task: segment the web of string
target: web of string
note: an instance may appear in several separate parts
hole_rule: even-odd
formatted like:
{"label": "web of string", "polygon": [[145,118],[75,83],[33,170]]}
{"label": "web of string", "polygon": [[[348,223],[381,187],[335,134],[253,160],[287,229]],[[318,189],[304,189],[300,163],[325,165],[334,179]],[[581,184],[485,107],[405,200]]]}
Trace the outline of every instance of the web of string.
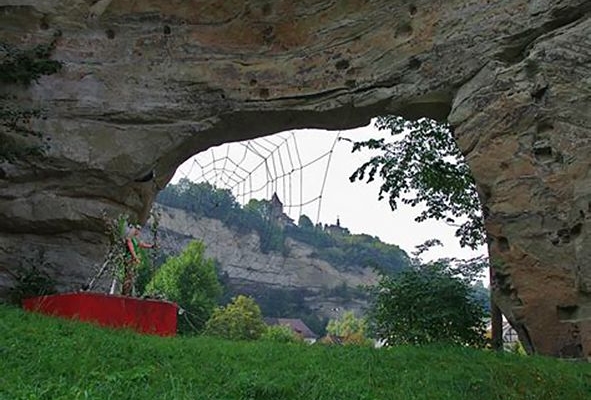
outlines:
{"label": "web of string", "polygon": [[[193,182],[207,182],[219,189],[229,189],[242,206],[252,199],[270,199],[275,192],[279,196],[285,213],[296,212],[299,218],[303,213],[303,208],[316,203],[316,223],[319,223],[323,199],[333,153],[341,135],[340,131],[335,134],[331,147],[316,150],[314,156],[309,156],[298,142],[297,134],[293,132],[282,133],[271,136],[225,145],[210,149],[193,157],[188,168],[178,168],[177,173]],[[266,256],[268,267],[275,266],[281,268],[286,259],[279,253],[270,252]],[[177,247],[176,252],[180,253],[182,244],[166,231],[160,231],[159,234],[163,240],[173,244]],[[306,196],[306,184],[310,179],[321,183],[319,191],[310,196]],[[307,172],[314,166],[322,163],[322,169],[312,177]],[[255,271],[243,271],[245,279],[251,280]],[[271,228],[272,221],[267,221],[265,228],[268,232]],[[212,234],[204,231],[203,236]]]}
{"label": "web of string", "polygon": [[[219,189],[228,189],[241,204],[245,204],[252,199],[270,199],[275,192],[282,202],[286,214],[295,215],[292,211],[296,211],[299,218],[303,213],[303,207],[317,202],[316,223],[320,221],[321,207],[333,153],[341,135],[340,130],[335,136],[331,146],[320,154],[311,159],[306,158],[294,132],[281,133],[275,135],[212,148],[193,157],[188,168],[179,168],[176,173],[194,182],[208,182]],[[308,168],[324,161],[324,165],[319,192],[316,196],[306,197],[304,184]]]}

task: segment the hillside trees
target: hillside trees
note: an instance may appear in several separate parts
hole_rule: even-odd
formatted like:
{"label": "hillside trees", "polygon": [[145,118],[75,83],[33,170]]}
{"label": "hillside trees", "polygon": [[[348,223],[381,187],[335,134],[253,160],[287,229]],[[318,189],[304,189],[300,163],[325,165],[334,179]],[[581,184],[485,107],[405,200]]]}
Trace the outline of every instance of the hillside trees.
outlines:
{"label": "hillside trees", "polygon": [[157,200],[162,204],[172,207],[183,209],[200,217],[204,216],[211,218],[226,219],[232,215],[233,211],[240,207],[229,190],[219,189],[206,182],[198,183],[194,183],[187,178],[183,178],[175,185],[167,185],[158,195]]}
{"label": "hillside trees", "polygon": [[285,252],[285,241],[283,228],[274,220],[275,216],[273,208],[269,200],[262,200],[252,199],[244,206],[243,211],[246,215],[245,222],[245,227],[250,227],[258,233],[260,241],[260,248],[263,253],[267,253],[271,251],[281,252]]}
{"label": "hillside trees", "polygon": [[299,217],[298,222],[298,226],[300,229],[307,230],[312,230],[314,227],[314,225],[309,217],[304,214],[303,214]]}
{"label": "hillside trees", "polygon": [[176,184],[169,184],[158,196],[157,201],[163,205],[183,209],[199,217],[214,218],[220,220],[227,226],[241,234],[256,232],[260,240],[260,248],[263,253],[274,252],[286,254],[285,238],[288,237],[307,244],[316,248],[315,256],[343,269],[351,267],[369,267],[388,272],[395,272],[408,266],[409,259],[406,253],[396,245],[387,244],[372,236],[351,234],[344,228],[337,234],[332,234],[320,224],[314,225],[307,215],[300,215],[299,225],[279,223],[277,212],[269,200],[252,199],[241,208],[229,190],[218,189],[208,183],[194,183],[187,179],[182,179]]}
{"label": "hillside trees", "polygon": [[192,241],[179,256],[169,258],[158,270],[146,288],[146,295],[162,295],[168,300],[176,302],[186,311],[179,321],[179,331],[185,333],[202,331],[213,311],[222,292],[222,288],[217,277],[214,260],[204,257],[205,246],[200,242]]}

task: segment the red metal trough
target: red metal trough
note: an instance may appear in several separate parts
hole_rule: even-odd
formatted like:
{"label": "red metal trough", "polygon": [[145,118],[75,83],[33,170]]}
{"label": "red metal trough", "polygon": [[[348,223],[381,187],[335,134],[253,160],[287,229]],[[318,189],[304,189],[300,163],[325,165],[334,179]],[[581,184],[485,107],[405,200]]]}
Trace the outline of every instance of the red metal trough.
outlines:
{"label": "red metal trough", "polygon": [[23,300],[23,308],[30,311],[34,311],[49,315],[94,322],[104,326],[118,328],[129,328],[141,333],[165,336],[175,336],[177,326],[177,306],[173,303],[159,300],[143,299],[99,293],[79,292],[36,297]]}

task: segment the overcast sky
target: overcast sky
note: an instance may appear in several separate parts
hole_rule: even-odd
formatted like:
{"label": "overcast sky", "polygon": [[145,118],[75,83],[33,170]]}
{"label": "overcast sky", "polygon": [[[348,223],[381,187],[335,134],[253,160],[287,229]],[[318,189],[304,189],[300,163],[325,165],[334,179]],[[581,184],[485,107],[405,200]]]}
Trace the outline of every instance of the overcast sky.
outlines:
{"label": "overcast sky", "polygon": [[[391,210],[386,200],[378,201],[379,183],[351,183],[348,178],[371,154],[366,150],[352,154],[350,142],[335,141],[336,135],[357,140],[381,137],[390,137],[389,133],[377,130],[372,124],[366,127],[345,131],[300,130],[281,133],[252,141],[222,145],[203,152],[188,160],[180,166],[172,182],[176,182],[185,175],[197,182],[206,179],[218,187],[231,188],[239,201],[246,202],[251,198],[269,198],[275,191],[286,206],[285,210],[296,222],[301,213],[306,214],[314,222],[334,224],[338,216],[341,226],[348,228],[352,233],[364,233],[379,237],[384,242],[398,245],[410,254],[416,246],[429,239],[436,238],[441,240],[445,246],[432,249],[424,256],[425,260],[443,257],[467,258],[487,254],[484,246],[476,251],[460,247],[458,240],[454,235],[455,229],[442,222],[430,221],[418,223],[413,220],[419,213],[411,207],[402,205],[395,211]],[[300,203],[309,203],[303,207]]]}

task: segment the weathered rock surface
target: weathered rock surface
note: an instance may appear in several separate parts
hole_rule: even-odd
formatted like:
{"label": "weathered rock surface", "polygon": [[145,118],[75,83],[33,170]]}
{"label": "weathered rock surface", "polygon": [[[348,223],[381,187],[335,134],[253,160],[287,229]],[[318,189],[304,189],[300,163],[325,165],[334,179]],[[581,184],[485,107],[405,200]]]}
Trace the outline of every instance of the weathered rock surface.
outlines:
{"label": "weathered rock surface", "polygon": [[159,205],[160,224],[158,228],[162,231],[159,240],[163,249],[177,254],[192,240],[201,240],[206,246],[206,256],[217,260],[220,270],[226,274],[232,284],[247,289],[267,288],[289,290],[304,290],[310,294],[305,302],[321,316],[334,317],[333,308],[357,311],[366,306],[366,302],[359,298],[353,298],[345,301],[330,295],[330,289],[345,285],[350,288],[377,284],[378,277],[372,268],[364,268],[360,266],[356,268],[339,269],[329,263],[314,256],[315,248],[286,237],[286,255],[275,252],[264,253],[260,252],[260,240],[257,234],[240,235],[227,227],[220,221],[208,218],[197,218],[182,210]]}
{"label": "weathered rock surface", "polygon": [[[3,268],[18,268],[30,258],[41,259],[66,288],[79,285],[93,265],[98,264],[105,242],[100,214],[115,215],[124,211],[145,220],[156,190],[167,182],[177,165],[193,154],[214,145],[300,127],[339,129],[367,124],[371,116],[393,112],[412,118],[423,115],[448,119],[455,126],[458,142],[468,159],[481,190],[496,271],[496,297],[530,349],[549,355],[591,356],[591,180],[589,176],[591,115],[591,2],[587,0],[354,0],[332,1],[204,0],[182,1],[146,0],[1,0],[0,41],[21,46],[47,42],[58,29],[62,33],[53,57],[65,63],[61,73],[45,77],[27,88],[3,85],[0,93],[15,95],[18,106],[43,108],[46,116],[31,123],[52,142],[46,156],[0,165],[0,263]],[[7,274],[2,273],[2,288],[11,284]]]}

